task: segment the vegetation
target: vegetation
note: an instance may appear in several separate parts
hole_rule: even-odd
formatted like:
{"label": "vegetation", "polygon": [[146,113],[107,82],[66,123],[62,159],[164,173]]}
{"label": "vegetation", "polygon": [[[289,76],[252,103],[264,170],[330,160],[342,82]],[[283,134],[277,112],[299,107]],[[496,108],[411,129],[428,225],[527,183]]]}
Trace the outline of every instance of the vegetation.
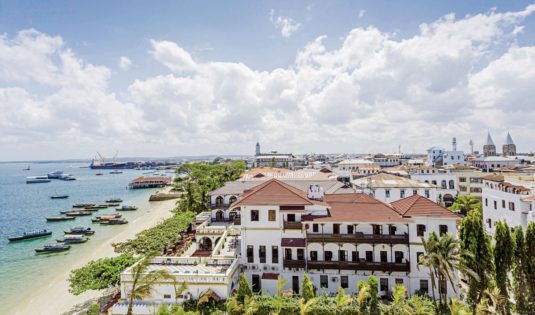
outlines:
{"label": "vegetation", "polygon": [[123,254],[116,257],[99,259],[91,262],[80,268],[72,270],[68,280],[70,286],[69,290],[72,294],[77,295],[89,290],[102,290],[119,284],[120,276],[120,272],[133,264],[138,260],[130,254]]}
{"label": "vegetation", "polygon": [[245,170],[245,162],[241,161],[234,161],[223,164],[195,163],[186,163],[176,170],[179,176],[175,184],[176,189],[183,192],[178,202],[179,209],[183,211],[201,212],[207,210],[207,193],[222,186],[228,181],[232,181],[238,179]]}
{"label": "vegetation", "polygon": [[166,247],[177,242],[180,236],[179,233],[187,229],[187,228],[194,218],[195,214],[191,212],[176,212],[172,217],[165,220],[161,223],[151,228],[144,230],[136,235],[134,239],[125,241],[125,242],[113,244],[115,251],[119,253],[128,253],[142,255],[146,255],[163,252]]}
{"label": "vegetation", "polygon": [[482,205],[480,200],[475,197],[471,196],[458,196],[455,201],[453,205],[448,208],[451,210],[460,211],[461,215],[466,215],[472,211],[473,210],[482,211]]}
{"label": "vegetation", "polygon": [[[505,222],[496,222],[494,238],[495,240],[494,256],[495,268],[496,272],[495,277],[495,281],[498,289],[503,296],[508,296],[508,290],[510,286],[509,282],[508,273],[512,266],[513,250],[513,243],[509,228]],[[508,301],[506,301],[507,305],[503,305],[501,311],[504,314],[509,314],[509,310]]]}

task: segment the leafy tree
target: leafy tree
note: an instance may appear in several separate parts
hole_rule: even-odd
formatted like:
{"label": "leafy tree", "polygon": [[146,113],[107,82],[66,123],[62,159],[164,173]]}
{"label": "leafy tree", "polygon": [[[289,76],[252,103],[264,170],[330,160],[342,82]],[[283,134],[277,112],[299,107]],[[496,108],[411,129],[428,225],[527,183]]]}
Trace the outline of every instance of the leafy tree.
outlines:
{"label": "leafy tree", "polygon": [[369,309],[369,314],[372,315],[376,315],[380,314],[379,305],[378,287],[378,282],[376,277],[372,275],[370,275],[368,279],[368,284],[370,292]]}
{"label": "leafy tree", "polygon": [[160,269],[158,270],[152,270],[147,272],[150,263],[152,259],[151,256],[143,259],[136,264],[131,268],[131,273],[132,281],[129,292],[127,292],[127,300],[128,302],[127,315],[133,315],[133,304],[134,300],[140,300],[151,295],[154,285],[159,281],[168,277],[168,275],[166,271]]}
{"label": "leafy tree", "polygon": [[507,301],[504,295],[502,295],[499,288],[496,287],[491,290],[485,290],[485,295],[476,307],[476,315],[487,315],[504,314],[505,311],[510,311],[506,307],[506,303]]}
{"label": "leafy tree", "polygon": [[419,295],[412,295],[407,301],[407,302],[411,308],[412,312],[413,315],[434,315],[436,312],[434,303],[427,297]]}
{"label": "leafy tree", "polygon": [[345,293],[344,289],[340,287],[338,290],[335,300],[336,302],[336,306],[337,310],[342,310],[345,306],[349,304],[351,300],[349,296],[345,294]]}
{"label": "leafy tree", "polygon": [[514,245],[513,260],[513,269],[512,273],[513,283],[513,291],[516,304],[515,305],[516,313],[525,314],[529,312],[529,297],[531,293],[529,287],[527,259],[527,249],[524,234],[521,228],[515,228],[513,234]]}
{"label": "leafy tree", "polygon": [[312,313],[311,310],[311,309],[316,303],[316,298],[312,298],[307,301],[303,298],[302,297],[299,301],[299,314],[302,315],[306,315]]}
{"label": "leafy tree", "polygon": [[527,266],[530,292],[529,297],[529,302],[532,307],[531,312],[535,312],[535,222],[530,222],[527,227],[526,232],[526,244]]}
{"label": "leafy tree", "polygon": [[307,302],[315,297],[314,288],[313,284],[308,275],[305,273],[303,277],[303,278],[301,286],[301,297],[305,300],[303,301]]}
{"label": "leafy tree", "polygon": [[72,294],[77,295],[89,290],[102,290],[119,284],[120,278],[120,273],[126,268],[134,264],[138,260],[130,254],[124,254],[116,257],[106,258],[91,261],[84,266],[80,268],[72,270],[69,277],[69,290]]}
{"label": "leafy tree", "polygon": [[508,225],[504,222],[500,221],[496,223],[494,238],[495,239],[494,256],[496,277],[496,284],[499,291],[505,298],[505,302],[501,306],[501,312],[505,314],[510,314],[508,299],[509,294],[508,293],[509,282],[508,273],[512,267],[513,247],[513,243]]}
{"label": "leafy tree", "polygon": [[448,307],[451,315],[471,315],[472,313],[468,307],[463,302],[459,300],[454,298],[455,299],[450,299]]}
{"label": "leafy tree", "polygon": [[486,289],[490,288],[490,282],[494,273],[494,269],[490,238],[484,230],[482,216],[480,211],[471,211],[463,219],[460,225],[459,232],[459,237],[461,248],[461,253],[463,261],[463,265],[473,272],[467,273],[468,281],[468,291],[466,301],[473,307],[479,303]]}
{"label": "leafy tree", "polygon": [[469,213],[473,210],[477,210],[480,211],[482,210],[482,206],[481,201],[476,198],[473,196],[458,196],[455,201],[453,205],[448,208],[451,210],[461,211],[461,214],[465,215]]}
{"label": "leafy tree", "polygon": [[236,297],[238,302],[243,304],[245,300],[246,297],[252,297],[253,293],[252,288],[247,279],[247,278],[244,273],[241,273],[238,279],[238,286],[236,294]]}
{"label": "leafy tree", "polygon": [[381,313],[385,315],[410,315],[414,314],[414,310],[408,302],[407,304],[407,290],[402,284],[398,284],[393,288],[392,295],[392,302],[388,304],[381,304],[380,307],[382,312]]}

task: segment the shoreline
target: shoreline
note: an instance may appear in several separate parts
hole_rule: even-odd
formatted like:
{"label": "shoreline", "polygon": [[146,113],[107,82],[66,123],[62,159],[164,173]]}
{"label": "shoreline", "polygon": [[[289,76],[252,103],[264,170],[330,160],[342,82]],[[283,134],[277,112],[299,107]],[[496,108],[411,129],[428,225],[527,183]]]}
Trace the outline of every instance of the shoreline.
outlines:
{"label": "shoreline", "polygon": [[56,315],[71,311],[77,305],[93,299],[99,298],[105,291],[89,291],[76,296],[68,292],[69,285],[67,280],[71,270],[81,267],[89,261],[118,255],[113,250],[111,244],[127,240],[132,238],[138,233],[157,224],[172,215],[172,211],[176,206],[176,200],[171,200],[151,202],[146,212],[132,221],[127,226],[128,228],[118,233],[100,244],[86,255],[82,256],[71,265],[68,270],[59,271],[48,284],[30,292],[25,296],[19,304],[8,309],[8,314],[18,315],[35,314],[37,310],[39,314],[48,315]]}

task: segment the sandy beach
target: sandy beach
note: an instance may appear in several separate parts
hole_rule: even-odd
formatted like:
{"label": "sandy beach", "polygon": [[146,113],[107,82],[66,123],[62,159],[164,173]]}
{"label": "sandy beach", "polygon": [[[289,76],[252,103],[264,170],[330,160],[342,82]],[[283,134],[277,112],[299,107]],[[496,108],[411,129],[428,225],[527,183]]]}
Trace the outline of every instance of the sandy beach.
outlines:
{"label": "sandy beach", "polygon": [[128,224],[128,228],[120,232],[101,244],[93,250],[82,257],[73,264],[70,269],[60,272],[49,284],[38,289],[28,294],[20,304],[15,308],[10,309],[6,314],[21,315],[30,315],[34,314],[49,315],[59,315],[70,310],[75,306],[88,300],[97,298],[103,293],[96,291],[89,291],[76,297],[67,291],[69,287],[67,281],[71,269],[79,268],[92,260],[116,255],[111,244],[127,240],[132,238],[138,233],[143,230],[154,226],[162,220],[171,216],[170,210],[175,208],[176,200],[151,202],[148,211]]}

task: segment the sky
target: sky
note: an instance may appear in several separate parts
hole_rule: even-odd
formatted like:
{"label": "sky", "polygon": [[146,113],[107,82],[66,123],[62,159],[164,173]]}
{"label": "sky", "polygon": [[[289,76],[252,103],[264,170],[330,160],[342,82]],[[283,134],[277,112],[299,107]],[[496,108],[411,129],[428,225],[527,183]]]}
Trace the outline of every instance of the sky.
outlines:
{"label": "sky", "polygon": [[358,153],[391,152],[422,153],[431,146],[450,148],[452,137],[456,137],[459,148],[468,151],[470,138],[474,141],[476,150],[480,150],[490,130],[499,151],[509,131],[521,153],[535,150],[535,4],[524,1],[150,1],[0,1],[0,160],[26,160],[92,158],[97,151],[105,155],[166,157],[188,155],[217,155],[254,154],[255,142],[260,141],[263,151],[302,153]]}

